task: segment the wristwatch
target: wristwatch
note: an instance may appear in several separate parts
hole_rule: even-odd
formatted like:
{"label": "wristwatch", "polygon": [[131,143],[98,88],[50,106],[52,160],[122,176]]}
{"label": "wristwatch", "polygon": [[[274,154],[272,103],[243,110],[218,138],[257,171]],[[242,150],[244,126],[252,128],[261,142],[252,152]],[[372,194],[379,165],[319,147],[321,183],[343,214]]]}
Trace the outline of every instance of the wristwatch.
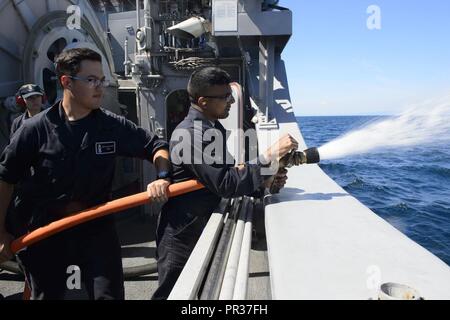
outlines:
{"label": "wristwatch", "polygon": [[162,170],[164,171],[159,171],[157,174],[157,179],[171,179],[171,173],[168,171]]}

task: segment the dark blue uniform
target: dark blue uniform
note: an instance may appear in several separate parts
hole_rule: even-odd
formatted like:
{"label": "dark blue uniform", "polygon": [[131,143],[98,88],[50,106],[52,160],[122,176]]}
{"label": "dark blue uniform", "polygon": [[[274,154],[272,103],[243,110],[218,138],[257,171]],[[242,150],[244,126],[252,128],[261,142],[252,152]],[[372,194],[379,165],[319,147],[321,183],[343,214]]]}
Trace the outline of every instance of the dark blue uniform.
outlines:
{"label": "dark blue uniform", "polygon": [[[24,121],[30,118],[30,117],[27,111],[26,111],[14,119],[11,126],[10,131],[10,140],[14,134],[22,125]],[[22,181],[17,184],[16,183],[15,190],[12,197],[15,198],[17,190],[21,188],[20,183],[27,180],[31,177],[32,171],[31,169],[28,173],[23,176]]]}
{"label": "dark blue uniform", "polygon": [[11,137],[21,126],[23,122],[29,118],[30,118],[28,113],[26,110],[24,113],[14,119],[11,125],[10,134]]}
{"label": "dark blue uniform", "polygon": [[[163,206],[157,229],[157,246],[159,287],[153,295],[153,299],[163,299],[167,298],[209,219],[212,213],[217,207],[222,197],[227,198],[250,195],[260,190],[263,185],[265,177],[261,175],[261,165],[245,163],[245,170],[238,170],[233,163],[226,163],[227,153],[226,145],[224,142],[221,155],[212,154],[210,159],[215,158],[218,163],[207,164],[206,159],[194,161],[196,154],[202,156],[210,141],[205,141],[197,147],[193,140],[202,141],[201,137],[209,129],[215,130],[215,134],[221,137],[222,141],[226,142],[226,131],[219,121],[212,122],[206,119],[202,113],[191,107],[187,116],[177,127],[170,142],[170,150],[173,169],[173,183],[197,178],[207,188],[198,191],[172,198]],[[190,161],[182,161],[182,156],[187,156],[175,150],[188,150],[190,148]],[[177,133],[184,129],[191,139],[177,139]]]}
{"label": "dark blue uniform", "polygon": [[[0,158],[0,179],[10,184],[21,182],[7,220],[8,231],[17,236],[59,219],[65,215],[109,201],[115,165],[115,158],[119,155],[151,160],[156,150],[168,148],[168,144],[124,118],[102,109],[94,110],[85,118],[72,122],[67,121],[61,104],[57,103],[49,109],[25,121],[14,135]],[[24,266],[28,281],[32,282],[33,298],[40,299],[61,299],[66,288],[67,270],[68,265],[78,265],[81,269],[81,274],[85,279],[90,298],[99,299],[122,299],[124,296],[120,247],[111,215],[87,223],[58,234],[29,247],[17,256]],[[28,179],[22,179],[31,167],[33,174]]]}

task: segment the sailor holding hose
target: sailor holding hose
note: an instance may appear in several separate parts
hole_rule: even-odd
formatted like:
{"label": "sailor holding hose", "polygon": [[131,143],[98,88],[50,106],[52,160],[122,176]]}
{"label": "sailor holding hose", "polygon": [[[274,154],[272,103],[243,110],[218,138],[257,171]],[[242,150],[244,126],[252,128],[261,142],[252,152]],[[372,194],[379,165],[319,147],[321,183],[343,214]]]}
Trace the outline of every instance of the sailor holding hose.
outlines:
{"label": "sailor holding hose", "polygon": [[[261,188],[267,187],[272,183],[273,173],[264,174],[262,167],[278,160],[292,150],[298,147],[297,141],[289,135],[283,137],[263,154],[264,161],[259,161],[255,164],[247,163],[234,167],[234,161],[227,161],[226,131],[218,120],[228,117],[231,106],[234,101],[230,85],[231,79],[227,72],[219,68],[213,67],[208,67],[194,72],[189,80],[188,89],[191,105],[188,115],[177,127],[172,135],[170,146],[173,171],[172,178],[174,183],[191,179],[196,179],[205,186],[205,189],[193,192],[170,199],[163,207],[157,228],[157,242],[158,274],[159,286],[152,298],[157,299],[166,299],[170,293],[214,209],[218,206],[221,197],[228,198],[254,194]],[[222,142],[221,148],[214,151],[222,155],[209,155],[206,151],[211,142],[203,139],[205,132],[209,132]],[[287,178],[285,169],[274,177],[279,190],[285,183]]]}
{"label": "sailor holding hose", "polygon": [[[101,55],[89,49],[82,48],[66,50],[56,59],[58,79],[64,90],[63,100],[43,112],[25,121],[14,135],[0,158],[0,263],[11,258],[10,245],[12,239],[70,214],[109,201],[110,196],[116,156],[133,157],[153,161],[159,178],[148,186],[149,197],[155,200],[166,201],[166,190],[169,184],[167,177],[170,167],[167,143],[125,119],[100,108],[104,87],[109,86],[102,71]],[[79,267],[90,299],[124,299],[124,290],[121,251],[112,216],[107,216],[65,231],[26,248],[18,253],[17,258],[24,271],[27,283],[31,290],[31,299],[63,299],[67,287],[68,269],[71,265]],[[7,220],[6,215],[13,188],[32,167],[34,174],[23,183],[11,206]]]}

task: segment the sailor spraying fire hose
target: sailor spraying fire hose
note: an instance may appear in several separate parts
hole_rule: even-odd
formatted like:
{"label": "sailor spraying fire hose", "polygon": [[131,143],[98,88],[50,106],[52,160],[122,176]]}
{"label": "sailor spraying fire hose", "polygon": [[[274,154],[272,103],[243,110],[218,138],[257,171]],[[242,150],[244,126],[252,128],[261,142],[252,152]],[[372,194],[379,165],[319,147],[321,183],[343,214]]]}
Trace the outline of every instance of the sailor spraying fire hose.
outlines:
{"label": "sailor spraying fire hose", "polygon": [[[12,252],[16,253],[24,248],[49,237],[55,234],[88,221],[131,208],[151,202],[146,191],[134,195],[122,198],[73,214],[35,230],[13,241],[11,245]],[[292,151],[280,159],[280,168],[287,168],[302,164],[319,163],[320,157],[317,148],[310,148],[303,151]],[[173,197],[204,188],[202,184],[195,180],[190,180],[184,182],[173,184],[168,187],[168,196]],[[128,268],[129,277],[138,276],[144,274],[156,272],[156,267],[151,264],[145,266]],[[17,268],[9,268],[7,263],[3,268],[15,272]],[[272,194],[278,192],[273,185],[270,190]]]}
{"label": "sailor spraying fire hose", "polygon": [[[283,170],[285,168],[289,168],[293,166],[297,166],[303,164],[314,164],[320,162],[320,156],[317,147],[312,147],[302,151],[293,150],[280,159],[279,166],[280,170]],[[280,189],[277,185],[273,182],[270,188],[270,193],[272,194],[279,193]]]}

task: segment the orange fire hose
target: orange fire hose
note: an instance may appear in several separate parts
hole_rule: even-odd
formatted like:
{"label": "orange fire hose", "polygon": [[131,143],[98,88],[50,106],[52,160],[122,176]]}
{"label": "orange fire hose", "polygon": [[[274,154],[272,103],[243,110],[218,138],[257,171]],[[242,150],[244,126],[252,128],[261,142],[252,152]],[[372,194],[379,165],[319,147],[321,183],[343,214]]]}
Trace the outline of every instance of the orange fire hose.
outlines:
{"label": "orange fire hose", "polygon": [[[85,222],[117,212],[148,203],[151,200],[146,192],[136,194],[115,200],[106,203],[68,216],[64,218],[37,229],[13,241],[11,245],[11,250],[15,253],[26,247],[57,233]],[[195,180],[190,180],[173,184],[168,187],[168,196],[173,197],[204,188],[202,184]]]}

